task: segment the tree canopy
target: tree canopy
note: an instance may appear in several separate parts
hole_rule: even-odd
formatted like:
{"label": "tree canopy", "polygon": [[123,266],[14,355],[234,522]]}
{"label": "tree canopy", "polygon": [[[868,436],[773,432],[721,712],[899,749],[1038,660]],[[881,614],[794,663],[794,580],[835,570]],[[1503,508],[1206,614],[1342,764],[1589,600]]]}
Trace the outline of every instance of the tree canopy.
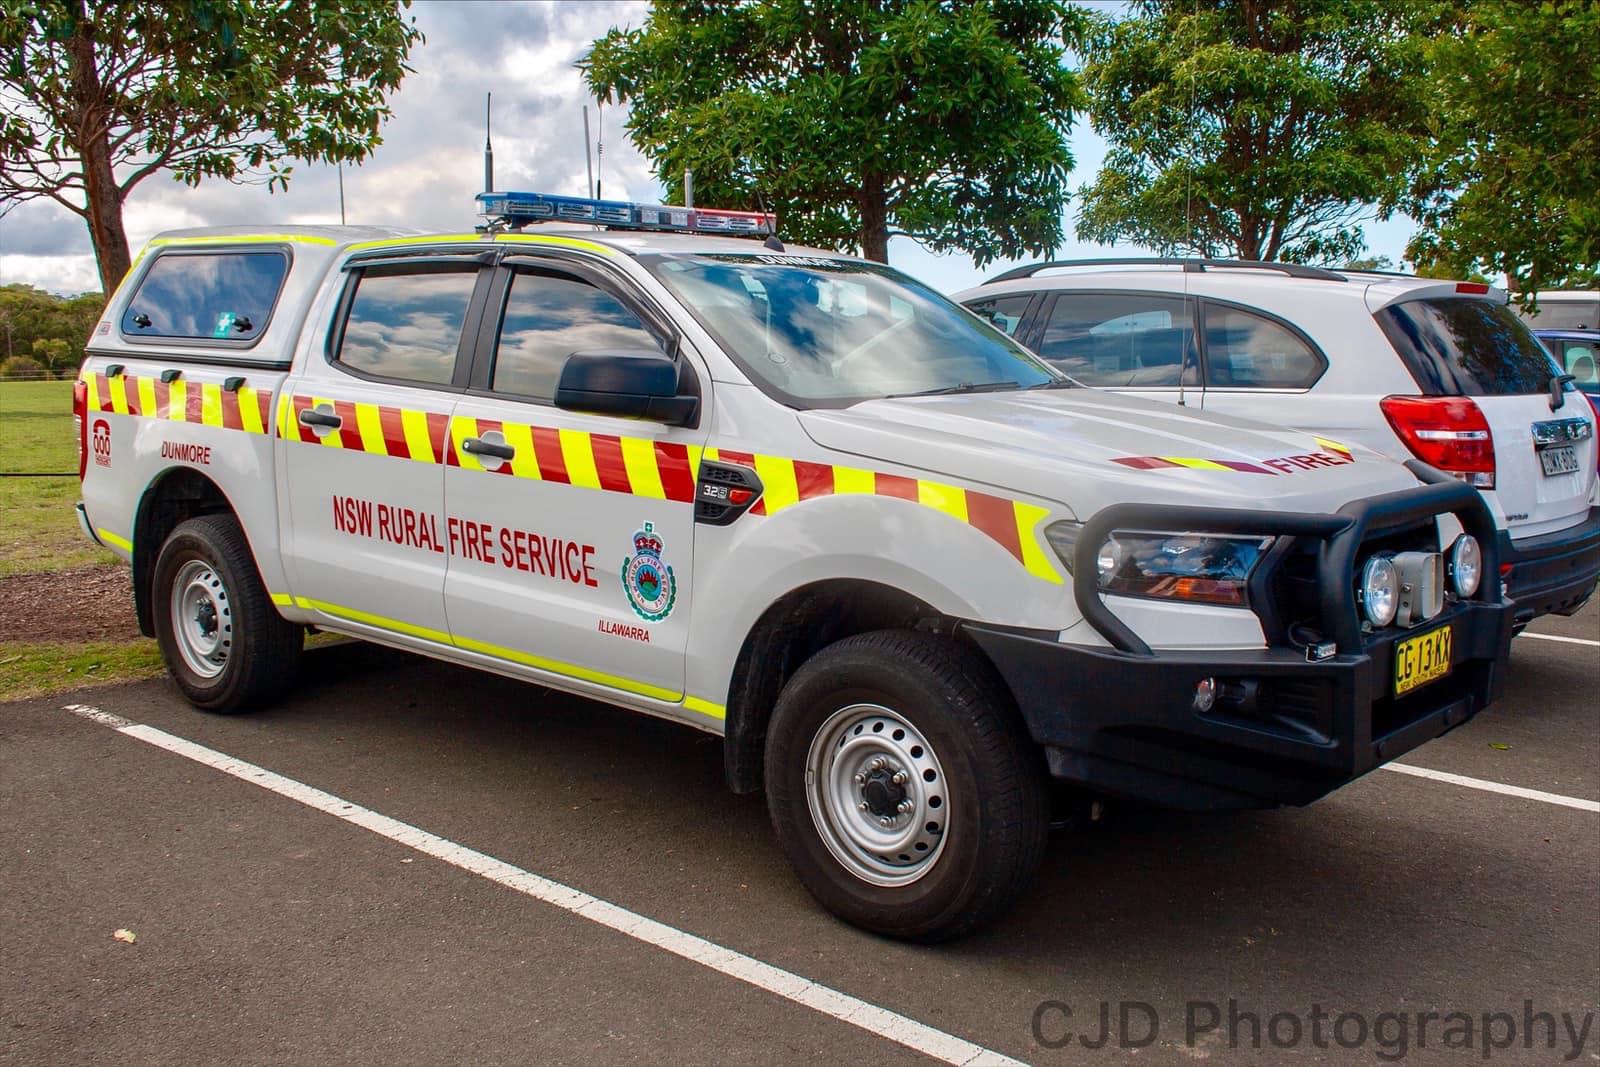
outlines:
{"label": "tree canopy", "polygon": [[713,206],[775,209],[785,238],[855,250],[884,261],[890,235],[907,234],[937,250],[960,249],[981,265],[997,258],[1048,253],[1059,246],[1071,159],[1065,137],[1080,99],[1077,77],[1063,64],[1065,46],[1082,25],[1082,16],[1057,0],[829,0],[749,0],[743,3],[657,0],[642,29],[613,31],[596,41],[586,64],[588,83],[603,98],[630,104],[628,131],[670,189],[692,169],[698,202]]}
{"label": "tree canopy", "polygon": [[61,297],[25,284],[0,285],[0,361],[32,357],[42,369],[58,374],[68,373],[75,369],[104,304],[99,293],[87,293],[72,297]]}
{"label": "tree canopy", "polygon": [[125,3],[118,0],[0,0],[0,202],[48,198],[87,220],[105,292],[117,286],[130,263],[121,207],[136,184],[162,170],[193,186],[204,178],[264,179],[271,188],[287,184],[291,170],[284,160],[353,161],[363,159],[379,142],[379,125],[390,114],[385,99],[406,74],[405,56],[421,34],[402,12],[409,0],[302,0],[287,4],[254,0],[185,0],[173,3]]}
{"label": "tree canopy", "polygon": [[1131,241],[1168,253],[1230,254],[1245,259],[1341,262],[1360,256],[1363,245],[1359,223],[1376,205],[1391,206],[1404,191],[1404,176],[1424,142],[1423,72],[1425,35],[1435,10],[1422,0],[1140,0],[1125,17],[1100,19],[1089,37],[1083,74],[1092,125],[1110,143],[1105,163],[1084,195],[1076,229],[1080,238],[1107,243]]}
{"label": "tree canopy", "polygon": [[1431,43],[1430,108],[1435,145],[1417,169],[1408,207],[1423,227],[1406,252],[1416,262],[1455,277],[1478,271],[1506,275],[1517,292],[1600,282],[1600,8],[1590,0],[1549,0],[1536,4],[1508,4],[1498,0],[1480,0],[1465,7],[1450,30]]}

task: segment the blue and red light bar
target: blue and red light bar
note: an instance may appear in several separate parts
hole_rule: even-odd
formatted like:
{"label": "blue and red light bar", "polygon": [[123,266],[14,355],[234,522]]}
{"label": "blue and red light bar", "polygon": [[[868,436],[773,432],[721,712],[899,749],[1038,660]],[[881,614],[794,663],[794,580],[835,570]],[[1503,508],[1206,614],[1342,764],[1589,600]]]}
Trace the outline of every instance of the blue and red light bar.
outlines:
{"label": "blue and red light bar", "polygon": [[769,213],[718,210],[573,197],[538,193],[493,191],[477,194],[480,214],[517,226],[541,222],[576,222],[619,228],[747,236],[769,235],[775,233],[775,216]]}

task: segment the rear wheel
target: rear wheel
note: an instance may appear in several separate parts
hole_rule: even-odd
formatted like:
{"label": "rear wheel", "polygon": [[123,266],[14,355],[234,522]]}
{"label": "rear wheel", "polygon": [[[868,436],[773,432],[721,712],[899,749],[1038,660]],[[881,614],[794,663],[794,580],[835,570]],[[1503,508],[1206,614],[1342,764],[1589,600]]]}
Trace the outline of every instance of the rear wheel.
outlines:
{"label": "rear wheel", "polygon": [[1045,778],[1038,756],[1018,724],[1009,698],[987,664],[962,646],[925,634],[885,630],[847,639],[824,649],[798,670],[779,698],[768,733],[765,766],[769,811],[781,844],[804,885],[826,908],[854,925],[895,937],[929,941],[961,935],[995,916],[1019,895],[1042,857],[1049,817]]}
{"label": "rear wheel", "polygon": [[236,713],[271,701],[288,689],[296,674],[303,643],[303,629],[279,617],[263,585],[238,520],[229,515],[208,515],[186,521],[175,528],[162,547],[154,568],[152,598],[158,643],[171,676],[190,701],[205,710]]}

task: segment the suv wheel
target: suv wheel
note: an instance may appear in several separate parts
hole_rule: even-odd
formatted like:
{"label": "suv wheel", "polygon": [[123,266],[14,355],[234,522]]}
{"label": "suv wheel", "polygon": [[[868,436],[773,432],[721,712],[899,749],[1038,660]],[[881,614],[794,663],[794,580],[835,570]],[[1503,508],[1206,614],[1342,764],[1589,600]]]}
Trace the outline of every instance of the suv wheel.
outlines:
{"label": "suv wheel", "polygon": [[296,674],[303,644],[303,629],[279,617],[261,581],[241,528],[232,515],[210,515],[187,520],[175,528],[162,547],[154,569],[152,599],[157,639],[171,677],[192,703],[211,712],[236,712],[267,703],[286,690]]}
{"label": "suv wheel", "polygon": [[885,631],[848,638],[821,651],[796,672],[777,701],[766,742],[765,773],[769,811],[781,845],[805,886],[823,906],[853,925],[891,936],[928,941],[964,934],[999,913],[1021,893],[1042,856],[1049,818],[1044,773],[1005,692],[985,662],[962,646],[922,633]]}

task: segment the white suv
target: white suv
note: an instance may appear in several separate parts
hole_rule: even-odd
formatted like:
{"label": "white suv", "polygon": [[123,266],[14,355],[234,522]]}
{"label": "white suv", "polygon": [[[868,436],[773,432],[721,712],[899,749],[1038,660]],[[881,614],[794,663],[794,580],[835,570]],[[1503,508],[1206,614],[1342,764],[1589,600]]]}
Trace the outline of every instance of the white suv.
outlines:
{"label": "white suv", "polygon": [[[1358,443],[1403,460],[1415,457],[1482,490],[1501,532],[1501,558],[1519,623],[1548,612],[1571,614],[1590,597],[1600,573],[1600,507],[1592,506],[1596,493],[1595,415],[1508,306],[1506,293],[1486,285],[1373,272],[1335,271],[1290,264],[1155,258],[1050,262],[1020,267],[955,298],[1084,384],[1306,430],[1340,441]],[[1152,441],[1150,464],[1180,464],[1185,457],[1160,455],[1161,443]]]}

